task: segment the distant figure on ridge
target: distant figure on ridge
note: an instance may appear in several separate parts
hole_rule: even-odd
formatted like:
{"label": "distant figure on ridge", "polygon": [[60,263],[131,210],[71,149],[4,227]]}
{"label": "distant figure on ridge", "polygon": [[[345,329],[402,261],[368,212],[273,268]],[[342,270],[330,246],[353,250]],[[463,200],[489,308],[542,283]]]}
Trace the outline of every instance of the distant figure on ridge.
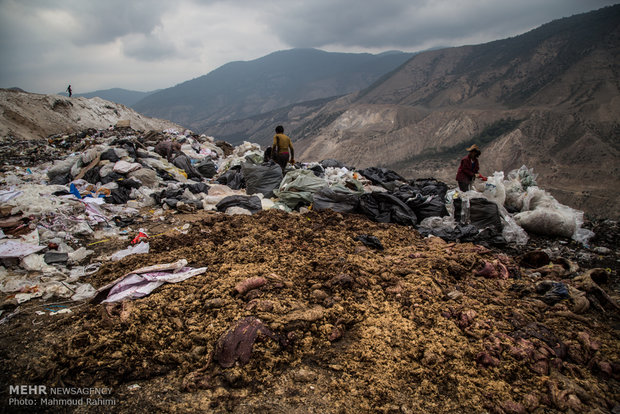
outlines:
{"label": "distant figure on ridge", "polygon": [[478,177],[484,181],[488,180],[478,173],[479,169],[479,164],[478,157],[480,156],[481,152],[477,145],[475,144],[465,150],[468,150],[468,155],[462,158],[457,173],[456,178],[460,190],[464,192],[470,190],[472,182]]}
{"label": "distant figure on ridge", "polygon": [[72,90],[71,85],[69,85],[66,90],[68,93],[69,97],[73,96],[72,95]]}
{"label": "distant figure on ridge", "polygon": [[295,164],[294,155],[294,149],[291,140],[288,136],[284,134],[284,127],[280,125],[275,128],[276,135],[274,135],[271,157],[279,164],[284,174],[287,162],[289,162],[289,148],[290,150],[290,162],[293,166]]}

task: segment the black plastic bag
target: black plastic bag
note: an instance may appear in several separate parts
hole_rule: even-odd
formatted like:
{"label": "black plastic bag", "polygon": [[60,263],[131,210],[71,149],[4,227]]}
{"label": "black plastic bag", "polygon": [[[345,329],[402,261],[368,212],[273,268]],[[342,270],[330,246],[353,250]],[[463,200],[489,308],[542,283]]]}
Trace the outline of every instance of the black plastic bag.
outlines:
{"label": "black plastic bag", "polygon": [[309,168],[312,172],[313,170],[314,175],[318,177],[322,177],[323,176],[325,171],[323,167],[319,164],[317,164],[310,168]]}
{"label": "black plastic bag", "polygon": [[362,242],[365,245],[369,247],[374,248],[378,250],[384,250],[384,248],[380,240],[375,236],[370,235],[366,234],[362,234],[355,237],[354,240]]}
{"label": "black plastic bag", "polygon": [[497,204],[484,198],[475,198],[470,200],[470,206],[469,217],[471,223],[480,229],[491,228],[499,232],[501,232],[503,228],[499,211]]}
{"label": "black plastic bag", "polygon": [[196,194],[201,193],[208,194],[209,188],[210,188],[207,184],[200,182],[201,183],[189,184],[183,184],[182,187],[184,189],[189,189],[191,193]]}
{"label": "black plastic bag", "polygon": [[324,159],[326,160],[322,160],[319,164],[324,168],[330,168],[328,167],[337,168],[342,168],[346,166],[341,162],[337,160],[333,159]]}
{"label": "black plastic bag", "polygon": [[433,178],[428,178],[424,179],[416,179],[410,183],[424,195],[431,195],[440,197],[443,201],[444,200],[448,190],[448,185],[445,183],[437,180]]}
{"label": "black plastic bag", "polygon": [[120,186],[116,189],[111,190],[110,196],[105,196],[105,202],[111,204],[125,204],[129,201],[130,197],[130,188]]}
{"label": "black plastic bag", "polygon": [[174,158],[172,164],[181,169],[185,171],[189,179],[198,180],[198,181],[202,180],[202,176],[191,163],[190,159],[186,154],[181,154]]}
{"label": "black plastic bag", "polygon": [[536,292],[540,294],[544,294],[541,299],[542,301],[551,306],[562,300],[571,297],[568,289],[564,283],[546,280],[541,282],[537,283],[536,288]]}
{"label": "black plastic bag", "polygon": [[113,148],[109,148],[109,149],[101,153],[100,159],[103,160],[108,160],[112,163],[115,163],[120,160],[120,158],[117,154],[115,150]]}
{"label": "black plastic bag", "polygon": [[388,193],[376,192],[363,194],[360,198],[359,210],[374,221],[387,223],[390,222],[405,225],[410,225],[415,226],[417,222],[417,218],[415,214],[406,204],[396,197]]}
{"label": "black plastic bag", "polygon": [[352,213],[358,209],[360,196],[357,194],[337,187],[331,188],[327,186],[320,189],[320,190],[313,194],[313,209],[320,211],[328,209],[342,213]]}
{"label": "black plastic bag", "polygon": [[205,159],[197,163],[195,167],[198,172],[204,177],[206,178],[210,178],[214,177],[217,173],[217,169],[216,165],[212,161],[208,159]]}
{"label": "black plastic bag", "polygon": [[403,202],[407,203],[409,199],[413,198],[422,197],[422,201],[425,199],[417,188],[407,184],[400,186],[391,193],[392,194],[397,197]]}
{"label": "black plastic bag", "polygon": [[130,189],[139,188],[143,185],[142,184],[141,182],[133,178],[128,178],[130,179],[119,179],[117,182],[119,186],[125,188]]}
{"label": "black plastic bag", "polygon": [[416,202],[414,206],[407,201],[407,205],[412,208],[418,219],[421,221],[426,218],[431,217],[443,217],[449,215],[449,214],[443,200],[444,199],[437,196],[426,196],[428,197],[420,196],[425,200],[420,203]]}
{"label": "black plastic bag", "polygon": [[380,185],[393,190],[394,190],[393,186],[394,185],[387,187],[385,186],[392,182],[397,181],[407,182],[404,178],[395,172],[384,168],[372,167],[357,171],[369,180],[374,184]]}
{"label": "black plastic bag", "polygon": [[225,212],[229,207],[240,207],[250,211],[253,214],[257,212],[262,210],[262,204],[260,198],[256,196],[233,195],[224,198],[216,205],[216,209],[221,212]]}
{"label": "black plastic bag", "polygon": [[442,238],[445,241],[452,242],[456,241],[465,242],[474,242],[479,231],[474,225],[467,225],[457,224],[454,229],[444,227],[431,229],[431,228],[420,227],[417,229],[420,234],[425,237],[431,235]]}
{"label": "black plastic bag", "polygon": [[[497,204],[484,198],[473,198],[469,200],[469,222],[477,227],[478,229],[491,228],[499,232],[501,232],[503,228]],[[456,221],[461,221],[462,205],[462,201],[459,197],[454,200],[454,216]]]}
{"label": "black plastic bag", "polygon": [[283,178],[282,170],[280,166],[273,162],[269,162],[261,164],[244,163],[241,169],[246,185],[246,193],[249,195],[259,193],[261,193],[267,197],[270,198],[274,196],[273,190],[278,188]]}
{"label": "black plastic bag", "polygon": [[151,195],[155,200],[156,204],[161,204],[163,200],[170,199],[170,198],[179,199],[181,198],[184,191],[182,188],[167,188],[158,193],[152,193]]}
{"label": "black plastic bag", "polygon": [[111,182],[115,182],[123,179],[125,177],[113,171],[111,171],[105,176],[101,176],[101,182],[102,184],[106,184]]}
{"label": "black plastic bag", "polygon": [[69,173],[56,175],[51,178],[50,179],[49,184],[58,185],[64,185],[69,183],[72,181],[72,177],[70,171]]}
{"label": "black plastic bag", "polygon": [[243,175],[241,171],[241,166],[234,166],[227,171],[215,180],[220,184],[226,185],[232,189],[237,190],[245,187],[245,181]]}
{"label": "black plastic bag", "polygon": [[96,166],[87,171],[82,178],[86,181],[93,184],[96,184],[101,181],[101,177],[99,173],[99,172],[101,168],[102,167]]}

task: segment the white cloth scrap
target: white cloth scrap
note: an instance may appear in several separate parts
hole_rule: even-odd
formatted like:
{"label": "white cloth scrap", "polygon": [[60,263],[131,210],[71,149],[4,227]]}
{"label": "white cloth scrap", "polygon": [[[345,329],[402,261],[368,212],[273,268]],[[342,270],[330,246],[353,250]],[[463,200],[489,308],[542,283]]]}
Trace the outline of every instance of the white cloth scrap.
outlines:
{"label": "white cloth scrap", "polygon": [[101,302],[108,303],[124,300],[130,300],[144,297],[150,294],[154,290],[165,283],[177,283],[192,277],[206,272],[207,267],[197,268],[185,267],[187,260],[181,260],[171,264],[151,266],[139,269],[125,276],[120,281],[116,281],[109,291],[106,299]]}

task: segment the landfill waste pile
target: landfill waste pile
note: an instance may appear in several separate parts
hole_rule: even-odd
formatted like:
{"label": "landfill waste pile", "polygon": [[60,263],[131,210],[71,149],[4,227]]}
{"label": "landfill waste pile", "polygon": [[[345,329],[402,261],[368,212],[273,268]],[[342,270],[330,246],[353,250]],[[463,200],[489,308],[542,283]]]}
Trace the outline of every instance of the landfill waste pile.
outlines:
{"label": "landfill waste pile", "polygon": [[[433,178],[410,180],[383,168],[354,169],[335,160],[298,164],[283,171],[276,163],[264,161],[261,147],[251,142],[235,147],[212,138],[174,130],[141,132],[126,128],[112,128],[51,137],[38,162],[35,148],[3,145],[0,196],[0,282],[1,382],[8,384],[111,391],[88,404],[75,395],[57,396],[52,405],[28,388],[26,397],[38,400],[37,412],[108,412],[152,412],[485,412],[508,413],[547,412],[617,412],[620,408],[620,342],[618,338],[618,274],[620,229],[615,221],[587,221],[582,212],[561,204],[539,186],[534,172],[526,167],[507,173],[497,172],[469,192],[460,192]],[[2,407],[13,412],[31,412],[8,387],[0,387]]]}

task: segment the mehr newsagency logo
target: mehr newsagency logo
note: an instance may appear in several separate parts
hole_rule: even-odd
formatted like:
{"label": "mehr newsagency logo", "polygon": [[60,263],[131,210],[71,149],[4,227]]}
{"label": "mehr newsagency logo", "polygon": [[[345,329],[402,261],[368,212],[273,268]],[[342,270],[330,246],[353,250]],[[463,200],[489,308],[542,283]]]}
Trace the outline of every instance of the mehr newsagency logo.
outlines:
{"label": "mehr newsagency logo", "polygon": [[45,385],[9,385],[9,394],[8,405],[19,406],[78,406],[82,405],[89,406],[112,406],[116,405],[116,399],[111,397],[112,388],[102,387],[49,387]]}

